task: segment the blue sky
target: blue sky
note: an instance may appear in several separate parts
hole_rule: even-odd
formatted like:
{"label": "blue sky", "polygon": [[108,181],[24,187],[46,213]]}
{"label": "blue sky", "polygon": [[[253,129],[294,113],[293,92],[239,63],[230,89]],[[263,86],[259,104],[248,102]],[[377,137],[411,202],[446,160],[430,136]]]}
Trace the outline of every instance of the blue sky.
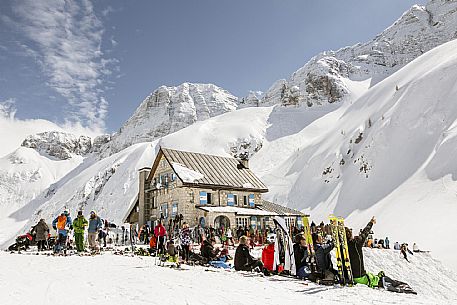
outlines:
{"label": "blue sky", "polygon": [[137,1],[101,0],[94,2],[87,0],[69,1],[51,0],[0,1],[0,103],[16,110],[17,119],[42,118],[59,123],[76,122],[93,129],[109,132],[116,131],[148,94],[161,85],[177,85],[185,81],[215,83],[239,97],[246,96],[249,90],[267,90],[277,79],[286,78],[319,52],[369,40],[395,21],[401,14],[415,3],[424,4],[426,0],[384,0],[380,1],[352,0],[341,1],[319,0],[264,0],[252,1],[242,0],[220,1],[209,0],[181,1]]}

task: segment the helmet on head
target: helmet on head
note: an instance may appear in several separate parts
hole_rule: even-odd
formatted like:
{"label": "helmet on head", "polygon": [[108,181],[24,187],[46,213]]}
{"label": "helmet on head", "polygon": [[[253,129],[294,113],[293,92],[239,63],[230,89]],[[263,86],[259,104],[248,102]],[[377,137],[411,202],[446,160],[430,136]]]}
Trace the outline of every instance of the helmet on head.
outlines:
{"label": "helmet on head", "polygon": [[266,239],[267,243],[274,243],[276,240],[276,234],[272,233],[268,234]]}

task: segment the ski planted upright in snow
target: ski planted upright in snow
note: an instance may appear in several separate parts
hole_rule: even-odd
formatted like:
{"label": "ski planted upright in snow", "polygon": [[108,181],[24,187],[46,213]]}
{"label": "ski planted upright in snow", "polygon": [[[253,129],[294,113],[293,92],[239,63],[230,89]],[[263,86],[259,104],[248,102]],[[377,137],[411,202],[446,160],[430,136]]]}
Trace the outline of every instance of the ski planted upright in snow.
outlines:
{"label": "ski planted upright in snow", "polygon": [[340,245],[340,239],[338,225],[338,219],[335,215],[330,215],[329,217],[332,234],[333,239],[335,244],[336,255],[336,259],[338,271],[340,282],[341,285],[345,285],[345,279],[343,267],[342,256]]}
{"label": "ski planted upright in snow", "polygon": [[315,255],[315,252],[312,238],[311,233],[310,225],[309,224],[309,220],[307,216],[304,216],[302,219],[304,231],[304,236],[306,241],[308,253],[308,263],[312,273],[316,272],[317,270]]}
{"label": "ski planted upright in snow", "polygon": [[344,271],[346,271],[347,279],[347,284],[350,286],[354,285],[353,284],[353,280],[352,269],[349,257],[348,245],[347,240],[344,222],[344,218],[340,217],[337,220],[338,225],[338,229],[340,240],[341,241],[342,241],[341,247],[342,251],[342,257],[344,265]]}

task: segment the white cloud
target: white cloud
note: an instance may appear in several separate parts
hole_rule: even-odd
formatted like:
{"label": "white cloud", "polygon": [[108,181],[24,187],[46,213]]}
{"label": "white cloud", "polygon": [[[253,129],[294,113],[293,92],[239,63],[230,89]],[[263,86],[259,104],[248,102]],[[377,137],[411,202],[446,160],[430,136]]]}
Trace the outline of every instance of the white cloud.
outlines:
{"label": "white cloud", "polygon": [[0,102],[0,118],[9,119],[13,119],[15,115],[16,111],[15,104],[15,99],[11,98],[8,99],[2,102]]}
{"label": "white cloud", "polygon": [[105,59],[101,47],[104,28],[102,23],[95,13],[92,3],[88,0],[71,1],[59,0],[26,0],[14,2],[12,9],[14,16],[5,20],[19,30],[28,40],[25,47],[28,51],[27,53],[38,61],[47,79],[47,84],[68,100],[71,109],[67,117],[68,121],[79,122],[93,129],[104,130],[107,111],[107,103],[103,96],[106,76],[111,74],[110,66],[118,63],[115,59]]}
{"label": "white cloud", "polygon": [[[15,117],[16,112],[14,99],[10,98],[0,103],[0,157],[12,152],[17,149],[28,135],[34,134],[47,131],[58,131],[71,133],[77,135],[85,135],[93,138],[102,132],[98,129],[93,129],[88,127],[82,126],[80,122],[72,122],[68,121],[61,125],[58,125],[52,122],[46,120],[38,119],[22,120]],[[102,110],[106,111],[106,102],[103,102]]]}

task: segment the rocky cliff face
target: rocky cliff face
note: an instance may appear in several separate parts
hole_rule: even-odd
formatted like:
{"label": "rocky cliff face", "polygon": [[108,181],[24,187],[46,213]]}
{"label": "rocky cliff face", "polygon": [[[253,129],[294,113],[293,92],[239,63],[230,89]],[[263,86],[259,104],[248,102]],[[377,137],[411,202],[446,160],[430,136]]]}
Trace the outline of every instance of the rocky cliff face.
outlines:
{"label": "rocky cliff face", "polygon": [[92,147],[91,138],[86,136],[82,136],[78,137],[72,134],[64,133],[65,132],[50,131],[28,136],[23,142],[21,146],[34,149],[40,153],[49,156],[54,157],[60,160],[66,160],[71,158],[76,155],[84,156],[90,152]]}
{"label": "rocky cliff face", "polygon": [[[298,105],[305,104],[309,106],[338,102],[352,92],[345,80],[359,81],[370,79],[370,87],[379,82],[419,56],[435,47],[451,40],[457,38],[457,0],[432,0],[425,6],[414,6],[406,12],[392,25],[369,42],[348,47],[339,50],[320,53],[299,69],[287,80],[279,80],[263,95],[260,101],[261,105],[281,104],[286,105]],[[249,104],[252,98],[243,98]],[[255,106],[255,102],[249,105]]]}
{"label": "rocky cliff face", "polygon": [[184,83],[176,87],[161,86],[147,97],[136,110],[130,119],[120,128],[119,132],[115,133],[107,144],[101,146],[100,151],[101,156],[105,157],[117,152],[133,144],[153,140],[164,136],[186,127],[198,121],[200,121],[237,109],[237,98],[227,91],[212,84],[202,84]]}

